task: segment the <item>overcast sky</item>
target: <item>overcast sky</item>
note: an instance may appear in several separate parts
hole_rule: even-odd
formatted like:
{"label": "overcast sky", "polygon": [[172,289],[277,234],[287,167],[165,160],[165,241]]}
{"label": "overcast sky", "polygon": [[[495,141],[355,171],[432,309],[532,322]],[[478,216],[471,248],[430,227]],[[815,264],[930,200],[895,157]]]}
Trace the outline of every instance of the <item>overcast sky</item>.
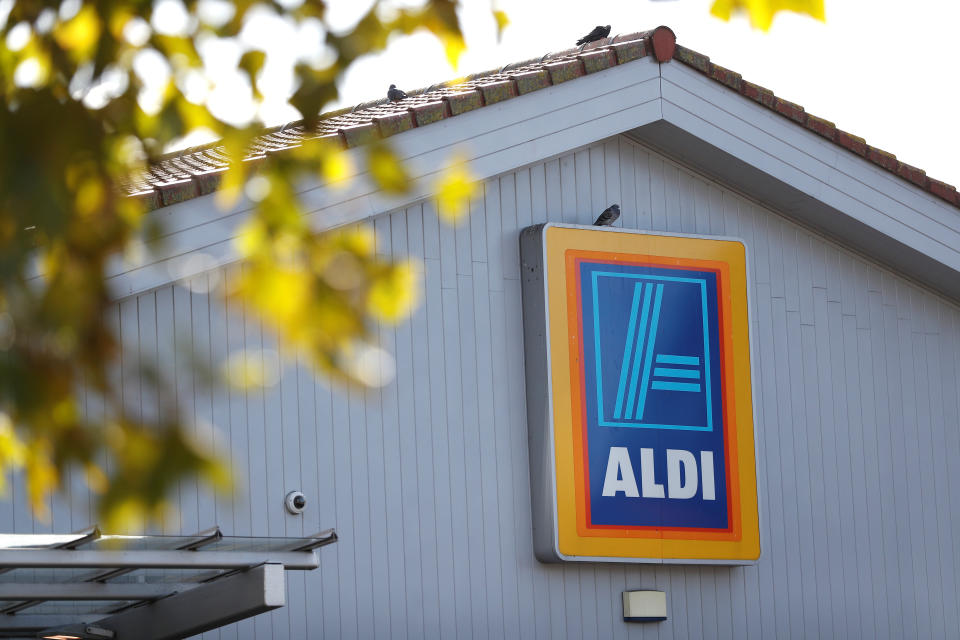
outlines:
{"label": "overcast sky", "polygon": [[[549,0],[500,0],[512,23],[497,44],[488,0],[465,0],[464,20],[468,49],[456,71],[447,65],[440,45],[426,34],[394,39],[385,54],[360,60],[341,86],[343,106],[384,96],[390,82],[409,89],[567,48],[596,24],[612,24],[612,35],[649,29],[664,23],[677,33],[678,43],[710,56],[713,61],[741,73],[745,79],[764,86],[876,146],[897,155],[903,161],[925,169],[930,176],[960,186],[960,138],[957,64],[960,59],[960,0],[826,0],[826,23],[781,12],[768,33],[752,30],[744,17],[727,23],[709,16],[710,0]],[[368,7],[366,1],[332,0],[330,17],[338,24],[349,25]],[[273,117],[282,121],[284,112],[277,110]]]}

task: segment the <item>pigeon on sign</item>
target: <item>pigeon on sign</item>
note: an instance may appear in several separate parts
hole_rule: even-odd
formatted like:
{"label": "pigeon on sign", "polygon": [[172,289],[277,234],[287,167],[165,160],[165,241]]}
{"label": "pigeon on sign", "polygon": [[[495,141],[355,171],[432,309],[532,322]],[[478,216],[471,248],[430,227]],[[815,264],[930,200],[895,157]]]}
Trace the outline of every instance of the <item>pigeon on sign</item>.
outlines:
{"label": "pigeon on sign", "polygon": [[594,226],[610,226],[620,217],[620,208],[618,204],[612,204],[600,214],[594,223]]}
{"label": "pigeon on sign", "polygon": [[589,33],[578,40],[576,44],[581,45],[600,40],[609,36],[611,29],[610,24],[605,26],[597,26]]}
{"label": "pigeon on sign", "polygon": [[395,102],[404,99],[408,97],[404,91],[397,89],[395,84],[390,84],[387,95],[388,99],[392,102]]}

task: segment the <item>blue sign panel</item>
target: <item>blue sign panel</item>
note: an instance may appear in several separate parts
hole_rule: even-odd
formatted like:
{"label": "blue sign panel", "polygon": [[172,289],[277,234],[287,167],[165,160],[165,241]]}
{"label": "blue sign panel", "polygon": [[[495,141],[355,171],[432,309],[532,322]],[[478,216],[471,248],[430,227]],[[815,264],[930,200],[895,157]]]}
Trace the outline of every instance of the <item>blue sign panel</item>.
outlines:
{"label": "blue sign panel", "polygon": [[726,487],[720,338],[718,300],[718,272],[585,260],[579,263],[586,436],[587,440],[590,526],[657,527],[723,530],[729,529]]}

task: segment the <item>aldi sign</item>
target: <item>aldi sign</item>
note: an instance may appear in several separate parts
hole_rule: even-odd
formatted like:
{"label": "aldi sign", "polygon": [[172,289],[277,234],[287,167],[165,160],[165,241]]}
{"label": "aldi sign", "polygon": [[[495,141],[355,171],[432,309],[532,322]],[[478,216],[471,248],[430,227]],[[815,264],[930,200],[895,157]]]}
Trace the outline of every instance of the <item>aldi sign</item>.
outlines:
{"label": "aldi sign", "polygon": [[591,560],[666,562],[749,562],[759,557],[759,549],[745,248],[741,242],[729,239],[648,234],[609,228],[546,224],[524,230],[521,240],[535,542],[536,554],[544,561]]}

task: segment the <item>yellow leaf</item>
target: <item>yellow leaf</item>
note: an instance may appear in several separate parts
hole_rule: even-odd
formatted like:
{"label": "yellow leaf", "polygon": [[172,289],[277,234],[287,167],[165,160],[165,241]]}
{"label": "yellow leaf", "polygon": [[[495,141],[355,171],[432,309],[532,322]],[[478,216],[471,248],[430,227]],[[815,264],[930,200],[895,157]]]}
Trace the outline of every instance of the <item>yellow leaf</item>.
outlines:
{"label": "yellow leaf", "polygon": [[104,515],[104,528],[109,531],[118,531],[126,533],[134,533],[140,531],[143,527],[143,522],[147,515],[147,507],[144,500],[136,497],[130,496],[110,506]]}
{"label": "yellow leaf", "polygon": [[242,130],[226,131],[223,137],[222,143],[224,148],[223,154],[231,160],[231,165],[224,175],[220,188],[215,193],[215,202],[222,211],[234,207],[243,191],[251,166],[249,162],[239,160],[244,157],[249,145],[249,135]]}
{"label": "yellow leaf", "polygon": [[279,359],[276,351],[268,350],[241,350],[231,355],[225,364],[225,370],[227,378],[231,385],[242,390],[271,387],[279,381]]}
{"label": "yellow leaf", "polygon": [[192,103],[182,96],[175,96],[178,111],[184,123],[184,128],[191,132],[198,130],[205,130],[210,131],[217,127],[216,121],[206,107]]}
{"label": "yellow leaf", "polygon": [[376,235],[374,231],[371,227],[363,226],[358,226],[350,230],[346,230],[336,239],[343,242],[343,246],[361,257],[367,257],[373,255],[376,245]]}
{"label": "yellow leaf", "polygon": [[734,12],[739,12],[743,11],[747,13],[753,27],[765,31],[769,30],[775,14],[781,11],[790,11],[810,16],[821,21],[825,20],[824,0],[716,0],[711,8],[711,14],[723,20],[729,20]]}
{"label": "yellow leaf", "polygon": [[508,16],[503,10],[494,10],[493,14],[496,24],[498,42],[501,38],[504,30],[510,23]]}
{"label": "yellow leaf", "polygon": [[342,187],[346,186],[345,178],[349,175],[352,170],[352,166],[348,157],[344,152],[332,149],[323,157],[322,166],[322,175],[325,181],[332,186]]}
{"label": "yellow leaf", "polygon": [[50,446],[48,442],[41,440],[34,440],[25,452],[25,472],[28,497],[35,513],[43,520],[49,519],[49,508],[47,504],[47,497],[56,487],[59,482],[59,474],[50,457]]}
{"label": "yellow leaf", "polygon": [[455,70],[458,66],[460,57],[466,49],[466,45],[463,38],[460,34],[452,33],[443,35],[442,40],[446,56],[449,63]]}
{"label": "yellow leaf", "polygon": [[338,251],[326,256],[326,262],[322,271],[322,277],[327,284],[338,291],[350,291],[358,288],[363,284],[365,277],[364,266],[355,254],[347,251]]}
{"label": "yellow leaf", "polygon": [[5,483],[10,471],[20,467],[24,464],[26,450],[24,445],[17,436],[13,428],[12,420],[4,413],[0,412],[0,491],[5,490]]}
{"label": "yellow leaf", "polygon": [[90,178],[82,181],[76,191],[75,198],[75,207],[78,214],[83,217],[92,216],[100,211],[106,202],[107,192],[102,183],[96,178]]}
{"label": "yellow leaf", "polygon": [[99,40],[101,28],[100,18],[92,5],[85,5],[74,17],[65,23],[58,25],[54,32],[54,36],[60,46],[71,54],[76,61],[88,60],[92,55]]}
{"label": "yellow leaf", "polygon": [[220,188],[215,193],[215,202],[221,210],[226,210],[234,206],[243,192],[243,188],[246,182],[247,168],[244,163],[235,163],[224,173]]}
{"label": "yellow leaf", "polygon": [[92,462],[85,465],[85,477],[87,485],[92,491],[99,494],[105,492],[109,485],[109,481],[106,475],[99,466]]}
{"label": "yellow leaf", "polygon": [[279,268],[270,270],[255,284],[256,289],[251,292],[257,302],[259,307],[284,329],[293,332],[297,329],[296,324],[304,304],[310,300],[310,275],[295,269],[283,269]]}
{"label": "yellow leaf", "polygon": [[477,190],[477,185],[462,162],[455,162],[446,170],[440,178],[437,185],[438,211],[441,218],[450,223],[457,224],[469,210],[469,202]]}
{"label": "yellow leaf", "polygon": [[375,144],[370,147],[368,155],[368,166],[371,174],[379,186],[385,191],[395,193],[401,193],[406,191],[409,180],[407,174],[400,161],[389,148],[382,144]]}
{"label": "yellow leaf", "polygon": [[259,252],[266,246],[267,238],[264,228],[255,218],[242,226],[239,233],[234,242],[237,249],[242,257],[249,257]]}
{"label": "yellow leaf", "polygon": [[233,478],[229,467],[218,460],[212,459],[206,465],[201,468],[201,474],[204,480],[218,489],[225,492],[230,490],[233,485]]}
{"label": "yellow leaf", "polygon": [[372,314],[387,322],[396,322],[406,317],[410,312],[419,299],[418,280],[418,269],[416,264],[411,261],[398,263],[373,282],[368,295],[368,306]]}
{"label": "yellow leaf", "polygon": [[127,24],[134,16],[130,9],[124,6],[114,8],[109,20],[109,29],[114,38],[120,40],[123,36],[124,29]]}

